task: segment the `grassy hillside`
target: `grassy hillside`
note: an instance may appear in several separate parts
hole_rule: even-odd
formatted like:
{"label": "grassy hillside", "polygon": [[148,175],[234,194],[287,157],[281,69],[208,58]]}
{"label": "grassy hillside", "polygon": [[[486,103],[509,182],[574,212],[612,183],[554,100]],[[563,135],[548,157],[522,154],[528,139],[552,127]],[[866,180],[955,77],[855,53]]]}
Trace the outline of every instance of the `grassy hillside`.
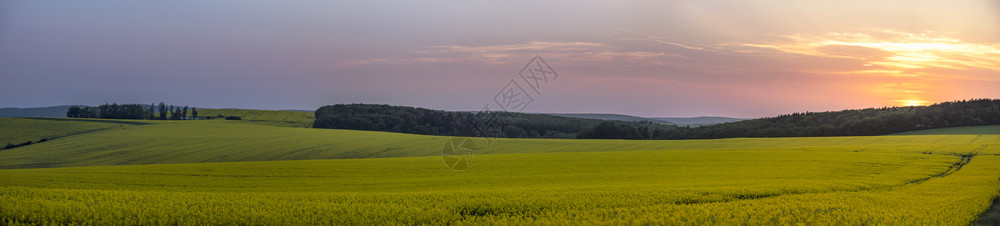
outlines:
{"label": "grassy hillside", "polygon": [[0,108],[0,117],[66,117],[67,110],[72,106],[78,106],[76,105],[64,105],[60,106],[43,107],[33,108]]}
{"label": "grassy hillside", "polygon": [[991,125],[989,126],[979,126],[957,127],[945,128],[922,130],[912,131],[893,134],[894,135],[931,135],[954,134],[987,134],[1000,135],[1000,125]]}
{"label": "grassy hillside", "polygon": [[[0,151],[0,168],[21,167],[51,167],[97,165],[214,162],[349,158],[430,155],[443,144],[444,138],[401,134],[311,129],[267,126],[228,120],[198,120],[194,121],[151,121],[150,125],[127,127],[122,129],[99,131],[17,148]],[[409,145],[438,148],[409,149],[405,151],[395,150]]]}
{"label": "grassy hillside", "polygon": [[42,140],[49,140],[72,135],[76,135],[132,125],[136,125],[137,123],[127,121],[113,120],[73,119],[43,118],[12,118],[0,117],[0,148],[7,144],[21,144],[28,141],[35,142]]}
{"label": "grassy hillside", "polygon": [[[0,168],[20,168],[178,163],[325,159],[439,156],[447,137],[364,131],[278,127],[226,120],[199,120],[195,121],[144,121],[152,124],[133,126],[124,126],[119,129],[97,131],[7,150],[0,150]],[[1000,136],[974,135],[941,135],[933,136],[828,137],[824,138],[784,138],[656,141],[539,139],[496,139],[492,146],[478,151],[484,154],[625,151],[640,150],[719,149],[830,148],[842,151],[859,151],[888,150],[914,152],[953,153],[987,144],[1000,144]]]}

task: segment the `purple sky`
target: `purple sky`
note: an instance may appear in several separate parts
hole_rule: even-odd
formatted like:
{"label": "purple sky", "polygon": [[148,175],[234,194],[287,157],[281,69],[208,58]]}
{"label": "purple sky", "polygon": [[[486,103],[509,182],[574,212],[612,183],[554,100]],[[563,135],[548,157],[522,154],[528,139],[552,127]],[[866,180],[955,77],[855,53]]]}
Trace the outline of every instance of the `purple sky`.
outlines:
{"label": "purple sky", "polygon": [[311,110],[323,105],[342,103],[379,103],[449,110],[476,110],[493,102],[493,98],[536,54],[544,58],[560,76],[549,82],[524,111],[531,112],[578,113],[614,113],[644,116],[704,116],[761,117],[796,112],[889,106],[918,105],[967,98],[1000,98],[1000,4],[990,1],[612,1],[230,1],[50,1],[0,0],[0,107],[33,107],[72,104],[98,105],[107,102],[151,103],[160,101],[201,107]]}

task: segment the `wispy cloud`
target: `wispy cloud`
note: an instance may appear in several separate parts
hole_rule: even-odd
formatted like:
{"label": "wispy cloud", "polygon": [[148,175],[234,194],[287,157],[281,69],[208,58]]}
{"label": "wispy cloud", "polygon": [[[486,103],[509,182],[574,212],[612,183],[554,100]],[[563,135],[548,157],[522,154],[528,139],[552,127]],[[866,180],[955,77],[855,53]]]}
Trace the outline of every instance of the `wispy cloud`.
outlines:
{"label": "wispy cloud", "polygon": [[537,54],[543,55],[547,58],[560,60],[566,65],[577,63],[611,62],[616,61],[627,62],[631,64],[641,64],[658,65],[662,64],[664,58],[680,57],[680,55],[653,51],[629,50],[616,46],[591,42],[549,42],[536,41],[526,43],[499,45],[470,46],[458,45],[428,46],[422,49],[413,51],[414,57],[380,58],[364,59],[337,63],[335,66],[342,67],[355,66],[371,64],[407,64],[430,63],[467,63],[490,64],[504,64],[512,62],[520,62],[525,58]]}
{"label": "wispy cloud", "polygon": [[338,63],[333,66],[338,67],[347,67],[364,65],[375,64],[414,64],[437,63],[457,63],[463,60],[456,58],[440,57],[414,57],[412,58],[373,58],[357,60],[346,61]]}

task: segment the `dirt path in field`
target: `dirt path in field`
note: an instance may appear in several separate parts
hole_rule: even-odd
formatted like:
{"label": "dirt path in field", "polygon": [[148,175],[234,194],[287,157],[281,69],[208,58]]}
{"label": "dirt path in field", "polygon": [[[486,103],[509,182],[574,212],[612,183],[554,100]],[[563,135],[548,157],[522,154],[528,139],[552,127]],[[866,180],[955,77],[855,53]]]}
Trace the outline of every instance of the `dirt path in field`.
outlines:
{"label": "dirt path in field", "polygon": [[37,141],[29,141],[11,146],[5,147],[0,147],[0,150],[7,150],[20,147],[36,144],[53,140],[66,137],[83,134],[101,131],[110,129],[114,129],[113,128],[103,128],[87,130],[71,132],[69,133],[59,135],[43,138]]}
{"label": "dirt path in field", "polygon": [[959,170],[964,166],[968,164],[976,154],[974,153],[972,154],[960,155],[961,159],[948,168],[947,170],[936,175],[933,175],[929,177],[916,180],[910,181],[903,185],[918,184],[934,178],[938,178],[943,177],[950,175]]}
{"label": "dirt path in field", "polygon": [[[63,134],[58,134],[53,136],[41,138],[40,140],[36,141],[29,140],[18,144],[5,146],[0,146],[0,150],[5,150],[50,141],[56,139],[77,135],[85,134],[117,128],[120,127],[109,127],[107,128],[102,128],[70,132]],[[113,120],[80,119],[76,118],[72,119],[68,118],[59,118],[37,117],[26,117],[23,119],[55,121],[81,121],[90,122],[107,123],[123,125],[146,125],[152,123],[142,122],[125,121]]]}
{"label": "dirt path in field", "polygon": [[1000,197],[995,197],[990,208],[986,211],[979,215],[978,219],[971,225],[1000,225]]}

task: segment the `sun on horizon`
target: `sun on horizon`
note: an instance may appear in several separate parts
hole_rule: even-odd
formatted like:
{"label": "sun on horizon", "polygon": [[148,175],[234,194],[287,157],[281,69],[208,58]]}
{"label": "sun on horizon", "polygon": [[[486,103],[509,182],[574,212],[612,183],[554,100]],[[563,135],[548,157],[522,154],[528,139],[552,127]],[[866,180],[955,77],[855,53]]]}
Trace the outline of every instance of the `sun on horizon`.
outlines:
{"label": "sun on horizon", "polygon": [[906,107],[921,106],[926,106],[928,102],[929,101],[921,100],[899,100],[899,101],[901,105]]}

